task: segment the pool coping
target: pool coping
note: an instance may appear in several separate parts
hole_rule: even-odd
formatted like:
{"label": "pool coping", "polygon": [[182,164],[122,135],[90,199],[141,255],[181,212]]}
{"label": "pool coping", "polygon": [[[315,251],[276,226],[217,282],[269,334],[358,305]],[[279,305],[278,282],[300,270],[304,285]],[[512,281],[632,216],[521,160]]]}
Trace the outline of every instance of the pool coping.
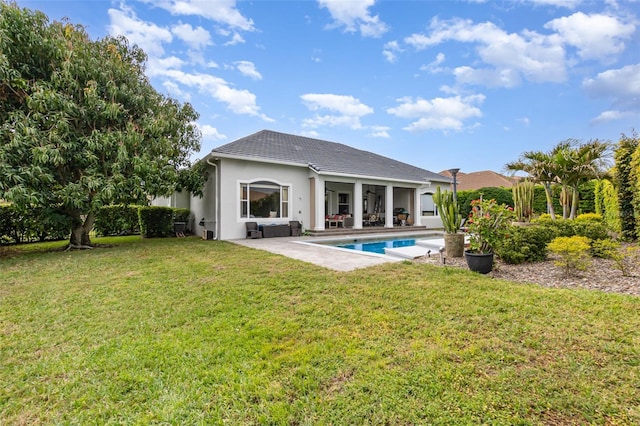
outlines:
{"label": "pool coping", "polygon": [[[354,240],[354,235],[347,235],[340,238],[332,237],[312,237],[308,236],[259,239],[241,239],[229,241],[236,244],[267,251],[320,266],[337,271],[345,272],[391,262],[399,262],[407,259],[374,253],[367,253],[317,244],[313,242],[343,240]],[[442,236],[442,232],[434,231],[415,231],[393,234],[397,238],[410,235]],[[389,234],[372,234],[358,234],[356,238],[361,239],[389,238]]]}

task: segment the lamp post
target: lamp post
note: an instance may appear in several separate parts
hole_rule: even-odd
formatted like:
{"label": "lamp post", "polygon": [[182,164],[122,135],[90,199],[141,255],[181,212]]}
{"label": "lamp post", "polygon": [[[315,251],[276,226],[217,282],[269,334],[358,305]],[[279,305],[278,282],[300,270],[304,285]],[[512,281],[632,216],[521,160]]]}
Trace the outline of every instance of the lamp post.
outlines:
{"label": "lamp post", "polygon": [[453,180],[453,198],[457,203],[457,173],[461,170],[458,168],[454,168],[447,170],[451,173]]}

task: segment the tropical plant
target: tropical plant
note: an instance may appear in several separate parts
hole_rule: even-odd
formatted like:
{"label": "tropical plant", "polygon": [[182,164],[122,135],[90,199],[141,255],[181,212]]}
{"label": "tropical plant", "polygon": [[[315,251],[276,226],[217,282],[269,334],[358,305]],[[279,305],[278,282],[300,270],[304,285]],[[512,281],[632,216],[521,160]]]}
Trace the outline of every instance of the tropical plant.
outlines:
{"label": "tropical plant", "polygon": [[445,232],[453,234],[458,232],[462,223],[462,217],[460,213],[458,204],[451,191],[441,191],[440,187],[437,187],[435,194],[433,194],[433,199],[438,209],[439,214],[442,220]]}
{"label": "tropical plant", "polygon": [[168,195],[182,186],[194,193],[201,193],[205,177],[200,168],[191,168],[190,156],[200,148],[200,133],[195,123],[198,115],[189,104],[181,104],[157,92],[144,74],[146,54],[122,37],[91,41],[84,27],[63,22],[50,22],[43,13],[20,8],[14,4],[0,2],[0,133],[0,197],[26,209],[48,207],[64,213],[71,221],[70,246],[88,246],[97,211],[101,206],[113,204],[139,204],[145,202],[148,195]]}
{"label": "tropical plant", "polygon": [[469,233],[470,249],[472,252],[481,254],[492,253],[503,239],[508,235],[511,223],[515,216],[512,208],[503,204],[498,204],[494,199],[488,200],[479,199],[472,202],[472,211],[467,222],[467,232]]}
{"label": "tropical plant", "polygon": [[589,259],[590,239],[582,236],[574,236],[570,237],[558,237],[551,241],[547,247],[549,251],[557,255],[559,259],[554,262],[557,266],[562,266],[566,275],[571,275],[580,270],[586,270],[590,263]]}
{"label": "tropical plant", "polygon": [[533,181],[541,183],[543,185],[547,202],[547,211],[550,215],[552,219],[555,219],[555,212],[553,202],[552,184],[556,181],[557,175],[557,165],[555,164],[551,155],[541,151],[527,151],[522,154],[518,160],[506,164],[505,168],[510,171],[514,172],[519,171],[525,172]]}
{"label": "tropical plant", "polygon": [[517,220],[521,222],[530,222],[533,212],[534,184],[527,180],[525,180],[512,187],[512,191],[514,206],[514,210]]}
{"label": "tropical plant", "polygon": [[607,142],[593,140],[583,143],[574,139],[568,139],[561,142],[552,149],[551,156],[556,166],[556,174],[562,186],[561,201],[563,208],[563,217],[572,219],[576,217],[579,204],[579,193],[580,185],[592,179],[600,178],[606,174],[609,164],[611,145]]}
{"label": "tropical plant", "polygon": [[580,185],[590,180],[604,176],[607,169],[611,145],[607,142],[593,140],[583,143],[574,139],[567,139],[554,146],[549,152],[531,151],[523,153],[518,160],[507,164],[505,169],[513,171],[524,171],[535,181],[543,184],[547,201],[547,209],[552,218],[555,219],[555,211],[553,203],[552,183],[559,183],[562,187],[560,197],[563,213],[563,218],[576,218],[579,202],[579,193]]}

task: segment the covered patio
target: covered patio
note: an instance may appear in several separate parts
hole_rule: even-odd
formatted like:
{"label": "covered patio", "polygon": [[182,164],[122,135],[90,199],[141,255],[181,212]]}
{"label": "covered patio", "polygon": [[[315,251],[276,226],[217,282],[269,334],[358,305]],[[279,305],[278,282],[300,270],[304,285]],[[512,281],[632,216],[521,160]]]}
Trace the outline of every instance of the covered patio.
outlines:
{"label": "covered patio", "polygon": [[312,214],[310,231],[317,234],[328,233],[339,234],[341,230],[357,231],[370,229],[375,227],[376,231],[395,228],[420,227],[424,226],[422,219],[421,195],[431,187],[430,181],[417,183],[413,186],[407,186],[405,182],[384,182],[372,180],[349,179],[337,180],[335,176],[325,179],[321,176],[311,176],[310,180],[312,199]]}

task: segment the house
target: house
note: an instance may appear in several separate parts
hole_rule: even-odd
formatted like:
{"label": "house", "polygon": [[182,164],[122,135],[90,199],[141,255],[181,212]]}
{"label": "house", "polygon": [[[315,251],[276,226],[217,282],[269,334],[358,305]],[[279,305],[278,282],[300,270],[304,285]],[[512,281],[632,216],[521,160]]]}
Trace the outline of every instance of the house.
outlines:
{"label": "house", "polygon": [[358,229],[364,226],[377,226],[392,227],[400,224],[398,215],[408,211],[408,216],[401,216],[403,224],[410,224],[416,227],[441,228],[442,223],[430,198],[437,186],[450,187],[451,179],[423,169],[366,151],[360,150],[338,143],[267,130],[263,130],[214,149],[201,161],[206,162],[209,174],[202,198],[179,193],[171,197],[153,200],[153,204],[191,209],[195,216],[194,232],[201,234],[204,230],[213,231],[214,238],[225,240],[246,238],[246,222],[256,222],[260,225],[287,224],[291,221],[300,221],[305,229],[321,231],[330,226],[344,226]]}
{"label": "house", "polygon": [[[510,188],[518,183],[522,179],[518,177],[508,177],[490,170],[483,171],[471,172],[469,173],[457,172],[456,177],[456,184],[457,190],[475,190],[487,187],[499,187]],[[447,177],[452,177],[450,171],[446,170],[439,172],[440,175]]]}

